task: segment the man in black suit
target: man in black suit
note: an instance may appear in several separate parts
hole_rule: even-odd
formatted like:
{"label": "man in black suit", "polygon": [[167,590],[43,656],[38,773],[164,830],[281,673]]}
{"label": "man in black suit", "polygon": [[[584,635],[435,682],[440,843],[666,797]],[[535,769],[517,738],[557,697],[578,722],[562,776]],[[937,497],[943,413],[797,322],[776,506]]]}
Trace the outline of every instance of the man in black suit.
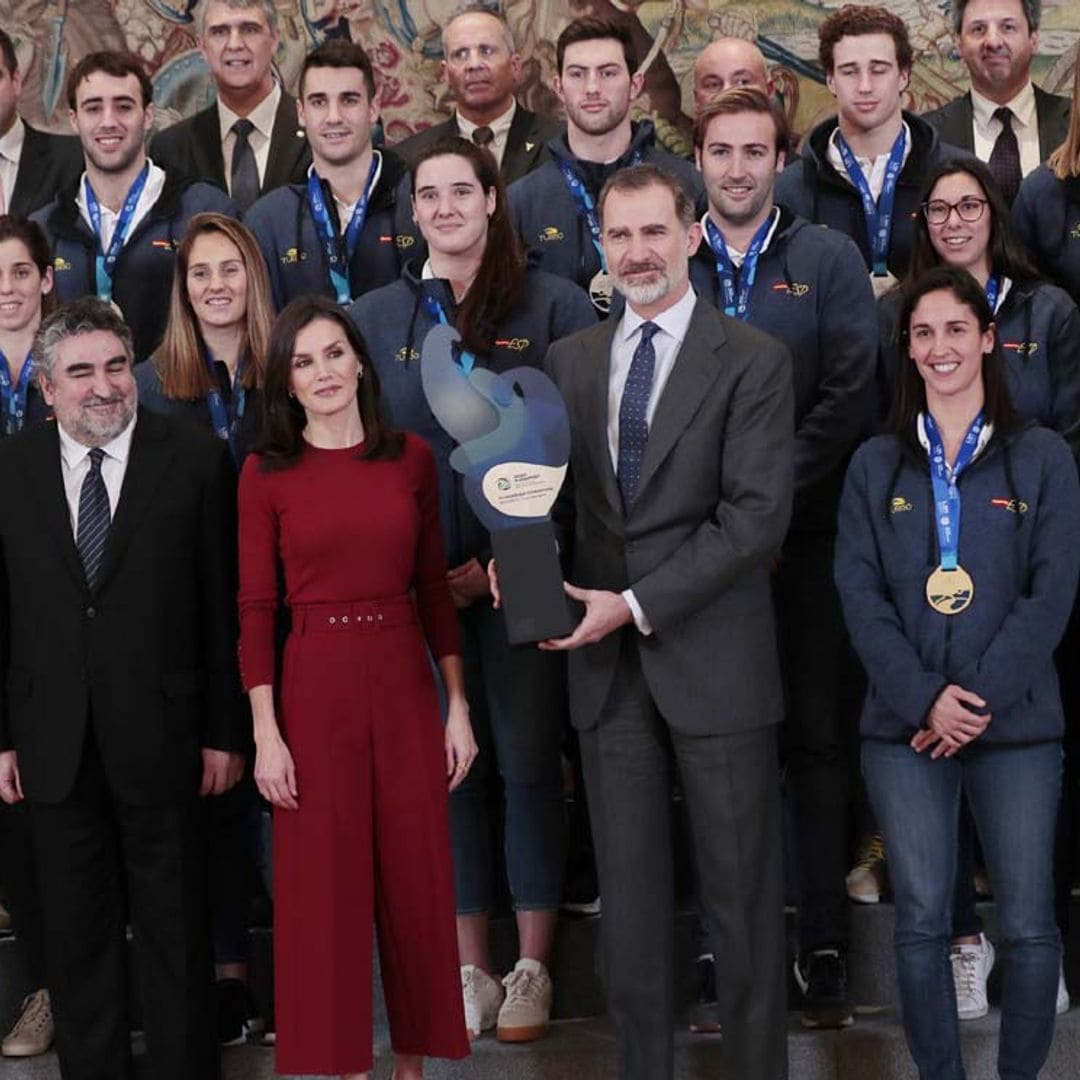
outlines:
{"label": "man in black suit", "polygon": [[111,307],[94,298],[80,298],[44,322],[33,349],[43,390],[57,423],[38,426],[0,445],[0,481],[19,511],[0,520],[0,620],[6,639],[0,652],[0,795],[7,803],[28,799],[43,898],[50,982],[63,1080],[125,1080],[133,1075],[127,1017],[125,911],[133,926],[151,1075],[157,1080],[217,1080],[218,1056],[211,998],[212,957],[203,878],[198,796],[222,793],[236,782],[244,766],[235,662],[235,554],[234,475],[225,444],[137,407],[130,331]]}
{"label": "man in black suit", "polygon": [[783,345],[694,295],[686,263],[702,239],[692,203],[678,179],[653,164],[619,170],[608,180],[598,200],[606,261],[627,304],[622,315],[552,344],[545,363],[567,403],[572,437],[569,477],[555,512],[571,597],[584,605],[584,617],[570,636],[540,646],[569,652],[570,716],[580,736],[603,902],[603,979],[617,1034],[618,1074],[624,1080],[662,1080],[673,1076],[673,878],[670,830],[672,760],[679,770],[718,967],[719,1008],[728,1076],[746,1080],[782,1080],[786,1075],[786,1014],[776,727],[782,703],[770,589],[770,563],[782,545],[791,509],[794,432],[791,356]]}
{"label": "man in black suit", "polygon": [[74,181],[82,171],[82,153],[78,138],[69,136],[59,136],[39,131],[22,120],[17,110],[22,87],[22,77],[12,39],[0,28],[0,213],[27,216],[50,201],[59,189]]}
{"label": "man in black suit", "polygon": [[546,144],[560,129],[556,121],[534,114],[516,102],[514,93],[521,74],[522,60],[515,46],[511,31],[503,16],[483,6],[469,6],[456,13],[442,30],[443,74],[453,93],[456,111],[448,120],[423,130],[404,140],[394,148],[411,166],[425,149],[446,135],[459,135],[491,149],[508,184],[522,177],[546,159]]}
{"label": "man in black suit", "polygon": [[275,79],[272,64],[279,42],[278,19],[275,0],[209,0],[197,7],[200,47],[217,88],[217,103],[157,134],[150,143],[151,159],[196,179],[211,181],[228,192],[244,211],[260,196],[285,184],[304,182],[312,158],[303,132],[298,129],[296,102]]}
{"label": "man in black suit", "polygon": [[1048,93],[1031,83],[1030,64],[1037,47],[1042,0],[953,0],[952,15],[957,48],[969,71],[972,90],[923,117],[936,128],[944,141],[986,160],[1011,204],[1021,180],[1036,168],[1063,141],[1068,130],[1070,99]]}

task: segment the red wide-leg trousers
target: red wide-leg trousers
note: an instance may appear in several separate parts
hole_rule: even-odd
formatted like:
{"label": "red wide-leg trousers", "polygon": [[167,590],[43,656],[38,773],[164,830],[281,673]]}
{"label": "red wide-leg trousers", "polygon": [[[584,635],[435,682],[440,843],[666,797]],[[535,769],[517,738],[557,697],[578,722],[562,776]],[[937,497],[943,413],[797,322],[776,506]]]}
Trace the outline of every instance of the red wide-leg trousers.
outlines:
{"label": "red wide-leg trousers", "polygon": [[274,935],[278,1072],[339,1074],[372,1068],[372,925],[377,931],[383,984],[395,1053],[461,1058],[468,1053],[457,952],[443,731],[432,676],[412,601],[405,596],[387,601],[311,605],[296,609],[284,659],[281,713],[285,736],[295,761],[300,810],[274,810]]}

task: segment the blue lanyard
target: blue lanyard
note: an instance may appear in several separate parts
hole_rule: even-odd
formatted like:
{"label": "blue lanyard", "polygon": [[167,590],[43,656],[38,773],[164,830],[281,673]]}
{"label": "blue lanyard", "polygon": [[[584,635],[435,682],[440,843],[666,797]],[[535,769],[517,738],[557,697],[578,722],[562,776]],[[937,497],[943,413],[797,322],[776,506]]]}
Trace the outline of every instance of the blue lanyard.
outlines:
{"label": "blue lanyard", "polygon": [[204,355],[210,378],[211,386],[207,396],[207,402],[215,435],[228,443],[234,459],[239,463],[238,435],[245,408],[246,391],[242,383],[244,364],[243,357],[238,363],[232,386],[231,403],[227,406],[218,385],[215,361],[207,349]]}
{"label": "blue lanyard", "polygon": [[[430,316],[441,324],[448,325],[448,320],[444,308],[437,298],[425,292],[423,298],[425,308]],[[470,374],[475,364],[475,357],[469,352],[461,350],[458,355],[458,361],[465,374]]]}
{"label": "blue lanyard", "polygon": [[149,162],[147,162],[131,186],[126,196],[107,252],[103,250],[101,210],[88,177],[84,180],[84,190],[88,213],[97,242],[97,250],[95,266],[96,288],[98,299],[107,302],[112,302],[112,278],[118,256],[126,240],[136,209],[149,175]]}
{"label": "blue lanyard", "polygon": [[32,354],[28,354],[16,383],[12,384],[9,362],[4,354],[0,349],[0,405],[3,415],[3,435],[12,435],[23,429],[25,419],[29,386],[34,374],[34,364]]}
{"label": "blue lanyard", "polygon": [[1001,283],[1000,278],[996,275],[992,274],[988,279],[985,290],[987,301],[992,314],[996,314],[997,307],[1000,293]]}
{"label": "blue lanyard", "polygon": [[325,248],[331,280],[339,305],[349,305],[352,300],[349,266],[356,251],[365,222],[368,205],[381,159],[379,152],[374,150],[364,193],[355,206],[344,235],[344,242],[331,217],[322,180],[313,169],[307,180],[307,199],[319,234]]}
{"label": "blue lanyard", "polygon": [[[559,159],[558,164],[579,217],[585,222],[600,262],[601,270],[606,273],[608,269],[601,242],[601,230],[599,217],[595,201],[579,174],[565,160]],[[629,166],[640,164],[643,156],[641,150],[636,150],[630,159]]]}
{"label": "blue lanyard", "polygon": [[932,416],[928,411],[923,413],[925,430],[929,444],[930,476],[933,490],[941,569],[954,570],[958,567],[958,550],[961,516],[961,498],[957,483],[961,473],[972,460],[984,425],[983,412],[977,415],[965,436],[951,474],[946,461],[944,445]]}
{"label": "blue lanyard", "polygon": [[736,271],[727,249],[722,233],[710,216],[706,216],[706,229],[709,245],[715,257],[717,273],[721,289],[725,314],[745,321],[749,318],[750,296],[755,281],[759,258],[776,216],[775,211],[769,215],[756,232],[746,253],[740,273]]}
{"label": "blue lanyard", "polygon": [[873,273],[876,277],[888,275],[887,262],[895,203],[896,186],[903,167],[906,142],[906,131],[902,126],[890,152],[880,197],[876,203],[868,182],[847,142],[838,129],[836,137],[837,147],[849,178],[859,192],[863,205],[872,257]]}

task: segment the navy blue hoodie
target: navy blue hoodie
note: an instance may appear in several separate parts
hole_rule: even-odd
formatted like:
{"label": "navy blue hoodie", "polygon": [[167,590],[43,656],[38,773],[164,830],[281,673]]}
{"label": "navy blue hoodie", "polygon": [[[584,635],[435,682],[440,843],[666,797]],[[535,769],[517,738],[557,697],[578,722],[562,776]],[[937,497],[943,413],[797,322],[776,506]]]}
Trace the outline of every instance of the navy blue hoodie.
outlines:
{"label": "navy blue hoodie", "polygon": [[1060,739],[1065,726],[1053,656],[1071,614],[1080,563],[1080,487],[1070,450],[1058,435],[1032,424],[1008,436],[995,435],[959,478],[962,506],[959,561],[974,581],[974,597],[968,609],[950,616],[932,610],[925,597],[925,583],[939,559],[927,453],[912,440],[891,435],[873,437],[856,452],[848,471],[841,502],[834,574],[850,635],[871,683],[860,720],[863,738],[906,743],[923,724],[934,701],[947,684],[956,684],[983,697],[993,718],[979,740],[988,743],[1024,743]]}
{"label": "navy blue hoodie", "polygon": [[1012,208],[1012,219],[1018,234],[1035,257],[1038,266],[1048,277],[1070,293],[1075,302],[1080,303],[1080,177],[1073,176],[1063,180],[1058,179],[1046,164],[1042,164],[1024,179]]}
{"label": "navy blue hoodie", "polygon": [[[489,552],[488,533],[472,512],[464,496],[462,478],[450,467],[449,458],[457,443],[441,427],[428,406],[421,384],[420,357],[425,336],[435,323],[422,300],[425,294],[434,296],[441,303],[451,323],[456,309],[449,283],[441,279],[421,279],[422,262],[410,260],[400,281],[365,294],[352,304],[347,312],[362,334],[379,378],[382,403],[390,424],[422,436],[433,450],[439,477],[441,519],[448,564],[451,568]],[[530,267],[522,306],[500,326],[489,353],[476,355],[476,363],[498,373],[520,365],[541,368],[549,344],[596,321],[596,314],[585,292],[564,279]]]}
{"label": "navy blue hoodie", "polygon": [[[1080,312],[1064,290],[1044,282],[1014,282],[999,306],[995,320],[1005,362],[1008,387],[1012,404],[1022,418],[1033,420],[1060,433],[1080,458]],[[881,346],[881,359],[878,377],[879,420],[886,416],[897,371],[898,324],[903,299],[898,289],[882,297],[879,303]]]}
{"label": "navy blue hoodie", "polygon": [[[241,213],[235,203],[215,185],[189,179],[166,168],[164,186],[158,199],[132,232],[118,255],[113,276],[113,296],[133,334],[135,358],[146,358],[158,347],[166,325],[177,250],[191,218],[201,212],[215,211],[238,219]],[[56,199],[31,216],[45,230],[54,258],[54,279],[57,298],[63,303],[87,295],[96,295],[96,238],[77,208],[78,183],[62,191]]]}
{"label": "navy blue hoodie", "polygon": [[[857,243],[868,272],[872,263],[861,197],[853,184],[829,163],[827,151],[829,141],[839,122],[834,117],[817,126],[804,139],[801,155],[792,159],[776,181],[775,200],[794,213],[812,222],[843,232]],[[935,129],[915,115],[905,112],[902,117],[908,124],[912,139],[911,151],[898,179],[890,247],[887,260],[888,269],[898,279],[903,277],[912,253],[921,190],[925,177],[939,160],[966,155],[957,148],[941,142]]]}
{"label": "navy blue hoodie", "polygon": [[[325,247],[317,232],[308,201],[306,182],[275,189],[258,200],[245,215],[245,223],[257,238],[267,264],[274,301],[278,311],[296,296],[315,294],[335,299]],[[423,241],[411,215],[411,176],[403,160],[383,149],[381,175],[370,200],[363,230],[348,269],[353,298],[398,279],[406,260],[423,254]],[[327,194],[327,206],[337,208],[331,195]]]}
{"label": "navy blue hoodie", "polygon": [[[870,430],[878,332],[876,308],[872,289],[855,244],[842,234],[822,229],[782,209],[777,227],[759,261],[751,295],[748,322],[783,342],[792,353],[795,391],[795,502],[791,530],[833,531],[844,467],[859,440]],[[691,261],[691,280],[698,295],[723,308],[715,259],[705,238]]]}
{"label": "navy blue hoodie", "polygon": [[540,268],[573,281],[587,290],[593,277],[600,269],[600,261],[587,226],[578,213],[558,162],[565,161],[574,166],[595,200],[605,180],[614,172],[631,164],[637,155],[641,162],[655,164],[671,172],[679,178],[696,204],[703,190],[700,175],[691,163],[655,147],[655,128],[650,120],[633,122],[630,148],[614,162],[603,165],[579,162],[571,152],[564,132],[547,143],[552,158],[510,186],[508,192],[511,215],[519,234]]}

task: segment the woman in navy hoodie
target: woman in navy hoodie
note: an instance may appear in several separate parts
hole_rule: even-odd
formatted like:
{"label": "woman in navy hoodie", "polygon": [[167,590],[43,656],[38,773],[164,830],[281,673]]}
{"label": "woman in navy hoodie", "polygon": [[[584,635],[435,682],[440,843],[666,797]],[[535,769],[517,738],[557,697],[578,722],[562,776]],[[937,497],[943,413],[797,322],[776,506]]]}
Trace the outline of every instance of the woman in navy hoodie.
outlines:
{"label": "woman in navy hoodie", "polygon": [[887,838],[896,909],[895,947],[906,1036],[922,1080],[963,1079],[949,947],[960,799],[965,795],[974,817],[999,905],[1001,943],[1009,958],[1002,1000],[999,1073],[1009,1080],[1035,1080],[1051,1046],[1061,948],[1053,907],[1053,842],[1061,779],[1063,716],[1053,655],[1070,615],[1080,562],[1080,487],[1070,450],[1057,434],[1018,419],[1010,400],[985,288],[967,271],[942,266],[907,284],[900,313],[901,343],[888,433],[866,442],[851,461],[840,506],[835,575],[851,637],[871,683],[861,718],[862,768],[877,817]]}
{"label": "woman in navy hoodie", "polygon": [[[565,670],[555,654],[509,647],[501,614],[493,610],[485,567],[490,555],[490,538],[464,498],[462,479],[448,463],[456,442],[440,426],[427,403],[421,382],[420,357],[426,335],[437,322],[448,322],[462,334],[461,347],[477,365],[498,372],[524,365],[540,367],[550,343],[596,321],[588,295],[572,282],[528,266],[508,212],[504,186],[493,156],[468,141],[452,136],[435,143],[418,158],[412,173],[413,211],[430,253],[427,261],[407,263],[400,281],[361,296],[348,311],[365,340],[380,381],[382,401],[394,426],[421,435],[433,449],[439,476],[441,522],[446,545],[450,584],[462,632],[467,694],[479,755],[467,779],[451,794],[451,824],[458,919],[457,923],[466,1023],[471,1038],[494,1026],[504,1041],[529,1041],[546,1032],[552,991],[547,964],[553,940],[565,858],[565,833],[561,786],[560,749],[566,711]],[[496,793],[500,780],[505,797],[504,851],[519,935],[520,959],[501,984],[493,974],[488,945],[489,916],[494,896],[492,807],[504,802]]]}

